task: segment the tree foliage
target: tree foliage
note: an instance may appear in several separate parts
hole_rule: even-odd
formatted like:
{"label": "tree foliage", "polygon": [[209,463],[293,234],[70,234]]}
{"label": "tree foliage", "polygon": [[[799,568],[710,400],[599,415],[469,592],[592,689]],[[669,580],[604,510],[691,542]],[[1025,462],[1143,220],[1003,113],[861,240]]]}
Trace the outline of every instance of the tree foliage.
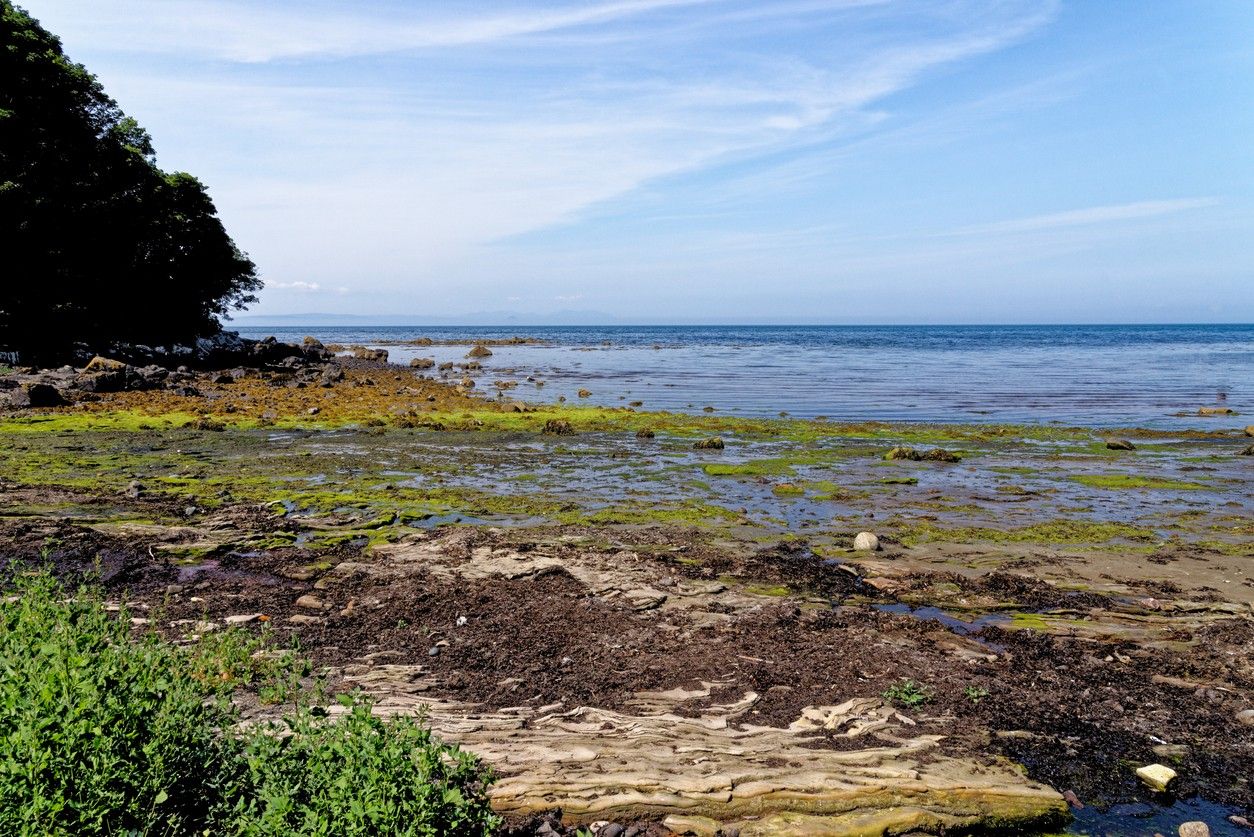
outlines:
{"label": "tree foliage", "polygon": [[218,331],[218,317],[253,301],[260,284],[254,265],[229,238],[202,183],[189,174],[158,169],[150,136],[108,96],[92,73],[65,57],[59,40],[10,0],[0,0],[0,267],[0,347],[49,354],[80,340],[94,345],[111,340],[165,345]]}

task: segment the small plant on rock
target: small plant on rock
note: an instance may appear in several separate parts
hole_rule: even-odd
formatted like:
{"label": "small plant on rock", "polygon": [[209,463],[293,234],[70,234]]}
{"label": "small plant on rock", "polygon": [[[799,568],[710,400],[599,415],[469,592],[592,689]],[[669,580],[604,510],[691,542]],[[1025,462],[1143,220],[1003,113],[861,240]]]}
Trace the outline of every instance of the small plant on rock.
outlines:
{"label": "small plant on rock", "polygon": [[974,705],[978,705],[982,699],[988,696],[989,692],[986,688],[975,686],[967,686],[964,691],[964,696]]}

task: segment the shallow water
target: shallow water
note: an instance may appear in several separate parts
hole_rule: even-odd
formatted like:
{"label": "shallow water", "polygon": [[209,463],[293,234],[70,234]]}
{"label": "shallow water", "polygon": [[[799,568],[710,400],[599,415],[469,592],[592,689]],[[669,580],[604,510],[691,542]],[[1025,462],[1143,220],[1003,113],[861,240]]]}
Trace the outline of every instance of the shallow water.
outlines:
{"label": "shallow water", "polygon": [[[307,333],[340,344],[386,345],[394,362],[405,363],[417,356],[462,363],[468,346],[409,346],[394,343],[425,337],[435,340],[500,339],[523,335],[545,341],[542,345],[493,346],[478,385],[490,390],[493,379],[520,382],[507,396],[533,402],[576,401],[580,387],[593,391],[586,402],[617,406],[639,399],[645,409],[699,411],[710,405],[720,413],[771,416],[783,411],[801,417],[823,415],[842,420],[1047,423],[1103,427],[1235,428],[1252,422],[1240,416],[1198,417],[1199,406],[1228,406],[1240,413],[1254,414],[1254,325],[1158,326],[611,327],[327,327],[241,328],[244,337],[269,335],[296,343]],[[542,389],[526,379],[529,375],[546,382]]]}

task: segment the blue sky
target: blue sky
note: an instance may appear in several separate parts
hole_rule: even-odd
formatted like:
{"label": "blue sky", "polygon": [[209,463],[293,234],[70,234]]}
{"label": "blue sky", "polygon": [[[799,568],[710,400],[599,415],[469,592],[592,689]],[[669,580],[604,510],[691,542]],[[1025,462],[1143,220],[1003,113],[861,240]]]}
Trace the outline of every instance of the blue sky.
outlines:
{"label": "blue sky", "polygon": [[590,311],[638,322],[1023,322],[1254,321],[1254,8],[1249,0],[909,0],[587,0],[463,2],[216,0],[25,0],[26,8],[63,39],[67,52],[97,74],[112,95],[153,134],[162,167],[189,170],[206,182],[232,235],[257,263],[268,284],[255,313],[454,314],[477,311]]}

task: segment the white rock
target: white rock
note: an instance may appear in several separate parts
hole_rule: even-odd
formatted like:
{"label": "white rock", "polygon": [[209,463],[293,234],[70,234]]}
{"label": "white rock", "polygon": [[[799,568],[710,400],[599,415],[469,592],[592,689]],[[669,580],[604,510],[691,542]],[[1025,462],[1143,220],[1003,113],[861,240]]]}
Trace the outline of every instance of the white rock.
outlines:
{"label": "white rock", "polygon": [[1136,774],[1147,786],[1158,791],[1165,791],[1172,780],[1176,778],[1177,774],[1173,769],[1160,764],[1151,764],[1137,769]]}
{"label": "white rock", "polygon": [[874,533],[868,532],[859,532],[855,538],[853,544],[854,550],[869,551],[877,551],[879,548],[879,539]]}
{"label": "white rock", "polygon": [[1178,829],[1179,837],[1210,837],[1210,829],[1203,821],[1190,821],[1181,824]]}

